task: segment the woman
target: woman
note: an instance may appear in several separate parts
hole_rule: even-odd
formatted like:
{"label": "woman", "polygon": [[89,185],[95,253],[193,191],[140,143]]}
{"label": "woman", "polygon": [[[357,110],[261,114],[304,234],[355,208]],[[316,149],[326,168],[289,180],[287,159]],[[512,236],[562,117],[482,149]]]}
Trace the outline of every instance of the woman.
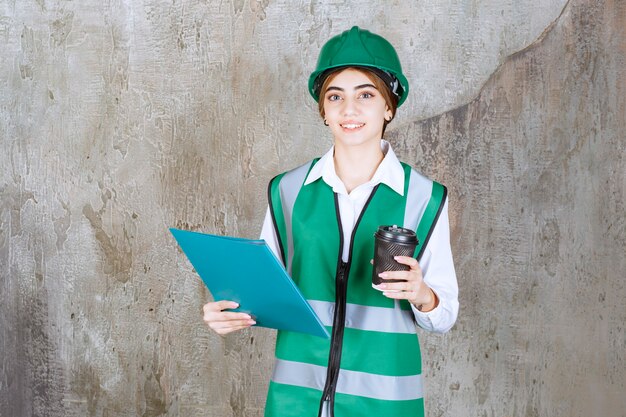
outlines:
{"label": "woman", "polygon": [[[274,178],[269,186],[269,207],[261,235],[284,263],[296,283],[325,325],[333,327],[331,340],[279,330],[276,345],[276,361],[266,404],[265,416],[320,416],[401,415],[420,416],[424,415],[421,373],[421,359],[415,324],[428,331],[446,332],[454,325],[458,311],[458,289],[450,247],[446,192],[444,187],[426,178],[398,160],[388,142],[382,139],[385,128],[407,96],[408,85],[395,50],[385,39],[356,26],[328,41],[321,50],[317,68],[310,76],[309,91],[319,105],[320,114],[333,135],[334,146],[322,157]],[[371,283],[374,234],[379,225],[397,224],[417,231],[420,242],[414,258],[398,256],[395,261],[410,266],[410,271],[383,272],[380,278],[402,282],[385,282],[373,289]],[[238,305],[229,301],[217,301],[204,305],[204,320],[216,333],[225,334],[256,324],[248,314],[226,311]]]}

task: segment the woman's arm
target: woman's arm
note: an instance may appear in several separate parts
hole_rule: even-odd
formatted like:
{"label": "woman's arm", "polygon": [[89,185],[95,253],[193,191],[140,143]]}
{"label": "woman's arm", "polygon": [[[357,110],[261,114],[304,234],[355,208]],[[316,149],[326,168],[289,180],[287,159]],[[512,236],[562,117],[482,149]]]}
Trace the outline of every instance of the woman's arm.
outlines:
{"label": "woman's arm", "polygon": [[448,201],[446,200],[443,209],[422,257],[420,264],[425,284],[432,289],[438,300],[438,304],[432,311],[422,312],[414,307],[413,309],[418,325],[426,330],[440,333],[444,333],[451,329],[456,321],[459,307],[458,296],[458,286],[451,249],[448,210]]}
{"label": "woman's arm", "polygon": [[441,333],[447,332],[455,323],[458,312],[458,288],[449,239],[449,227],[446,200],[441,214],[419,263],[414,258],[402,256],[395,257],[396,261],[410,267],[409,271],[386,271],[380,274],[381,278],[403,280],[399,282],[384,282],[376,287],[386,296],[393,299],[404,299],[410,302],[418,325],[426,330]]}
{"label": "woman's arm", "polygon": [[260,236],[260,239],[264,239],[269,247],[277,258],[280,260],[281,258],[278,241],[272,219],[269,207],[268,206],[266,213]]}

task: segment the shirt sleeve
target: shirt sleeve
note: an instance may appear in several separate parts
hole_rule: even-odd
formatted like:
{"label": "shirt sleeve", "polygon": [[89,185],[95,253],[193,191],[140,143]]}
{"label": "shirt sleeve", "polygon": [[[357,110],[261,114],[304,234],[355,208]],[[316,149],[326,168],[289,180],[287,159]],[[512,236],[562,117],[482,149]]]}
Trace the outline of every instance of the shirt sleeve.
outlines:
{"label": "shirt sleeve", "polygon": [[261,233],[259,238],[264,240],[277,258],[277,259],[281,260],[281,257],[278,240],[273,222],[270,211],[269,206],[268,206],[263,224]]}
{"label": "shirt sleeve", "polygon": [[444,333],[450,330],[456,321],[459,307],[458,296],[458,285],[451,251],[448,210],[448,201],[447,198],[440,216],[420,261],[424,281],[435,293],[439,299],[439,305],[430,312],[421,312],[411,304],[418,325],[426,330],[439,333]]}

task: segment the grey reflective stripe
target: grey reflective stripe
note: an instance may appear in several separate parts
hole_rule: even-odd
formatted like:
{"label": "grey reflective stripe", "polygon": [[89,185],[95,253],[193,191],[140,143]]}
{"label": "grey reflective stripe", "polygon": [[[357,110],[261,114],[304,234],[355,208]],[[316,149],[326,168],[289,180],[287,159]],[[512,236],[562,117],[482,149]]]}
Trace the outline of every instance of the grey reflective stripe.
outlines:
{"label": "grey reflective stripe", "polygon": [[432,181],[417,172],[413,169],[411,169],[407,195],[404,223],[404,227],[416,231],[417,229],[419,219],[421,218],[425,210],[430,199],[433,185],[432,186]]}
{"label": "grey reflective stripe", "polygon": [[[423,397],[423,383],[421,375],[399,376],[388,376],[341,369],[338,376],[336,392],[344,394],[360,396],[381,400],[415,400]],[[273,382],[315,389],[323,392],[326,378],[327,367],[298,362],[276,359],[272,378]]]}
{"label": "grey reflective stripe", "polygon": [[[362,330],[392,333],[416,334],[416,326],[414,316],[412,310],[401,310],[398,303],[395,304],[397,308],[390,308],[367,306],[347,303],[346,306],[346,314],[345,327]],[[322,322],[326,326],[332,326],[334,313],[335,304],[331,302],[312,300],[307,300]]]}
{"label": "grey reflective stripe", "polygon": [[286,260],[287,270],[291,275],[291,267],[293,256],[292,218],[293,210],[297,196],[301,187],[310,168],[312,161],[311,161],[285,174],[279,184],[282,206],[284,215],[287,239],[287,247],[288,259]]}

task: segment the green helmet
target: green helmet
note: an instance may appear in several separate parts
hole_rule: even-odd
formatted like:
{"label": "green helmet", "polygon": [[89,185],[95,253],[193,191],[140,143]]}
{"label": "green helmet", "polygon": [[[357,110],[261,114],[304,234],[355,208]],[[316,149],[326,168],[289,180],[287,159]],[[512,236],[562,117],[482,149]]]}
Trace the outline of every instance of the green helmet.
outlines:
{"label": "green helmet", "polygon": [[345,67],[366,67],[371,69],[389,85],[391,90],[398,98],[398,108],[405,100],[409,90],[408,82],[402,71],[400,61],[396,52],[392,45],[382,37],[366,30],[362,30],[357,25],[350,29],[330,39],[321,49],[317,64],[316,70],[310,75],[308,85],[309,91],[315,100],[319,101],[319,90],[326,76],[334,69]]}

